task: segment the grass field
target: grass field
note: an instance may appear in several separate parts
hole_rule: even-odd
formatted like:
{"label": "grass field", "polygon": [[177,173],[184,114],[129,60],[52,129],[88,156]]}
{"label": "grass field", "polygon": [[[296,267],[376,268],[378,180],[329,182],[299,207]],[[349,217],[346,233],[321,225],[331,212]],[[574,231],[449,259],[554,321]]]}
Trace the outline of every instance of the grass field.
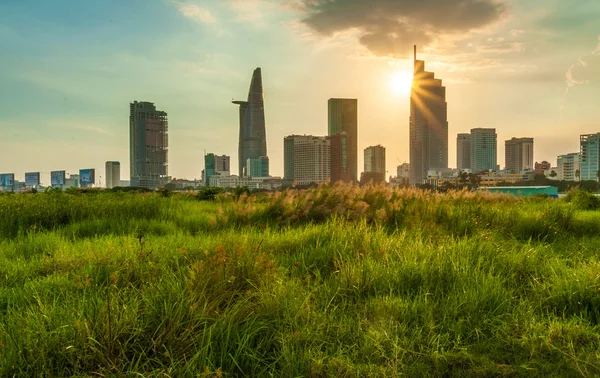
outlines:
{"label": "grass field", "polygon": [[600,376],[600,213],[584,194],[569,201],[460,192],[441,194],[373,187],[363,188],[338,186],[263,195],[199,202],[194,196],[116,193],[0,195],[0,376],[151,376],[162,377],[279,376],[348,377],[489,376],[539,376]]}

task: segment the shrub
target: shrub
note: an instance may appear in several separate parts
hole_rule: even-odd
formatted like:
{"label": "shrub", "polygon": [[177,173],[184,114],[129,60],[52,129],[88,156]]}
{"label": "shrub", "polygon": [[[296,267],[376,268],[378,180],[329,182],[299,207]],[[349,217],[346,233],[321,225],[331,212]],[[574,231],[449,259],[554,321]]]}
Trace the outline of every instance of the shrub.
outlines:
{"label": "shrub", "polygon": [[218,195],[224,192],[225,191],[221,188],[211,187],[204,187],[206,188],[201,188],[196,196],[197,199],[203,201],[214,201]]}
{"label": "shrub", "polygon": [[576,189],[570,191],[565,198],[566,202],[571,203],[576,209],[583,210],[597,210],[600,206],[600,202],[598,198],[594,194],[580,190]]}
{"label": "shrub", "polygon": [[248,186],[238,186],[240,187],[236,187],[233,191],[234,198],[237,200],[238,199],[243,195],[245,194],[248,195],[250,194],[250,188],[249,190]]}
{"label": "shrub", "polygon": [[169,189],[165,188],[161,188],[157,191],[160,196],[164,198],[168,198],[172,196],[173,192]]}

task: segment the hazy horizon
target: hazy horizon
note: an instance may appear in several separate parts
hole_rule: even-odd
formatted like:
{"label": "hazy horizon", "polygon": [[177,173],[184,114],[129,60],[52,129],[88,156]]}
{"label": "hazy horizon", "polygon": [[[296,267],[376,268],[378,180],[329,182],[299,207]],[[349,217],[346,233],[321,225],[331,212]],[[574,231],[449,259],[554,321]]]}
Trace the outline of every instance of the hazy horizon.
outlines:
{"label": "hazy horizon", "polygon": [[262,67],[265,104],[267,146],[272,176],[283,176],[283,137],[293,134],[327,135],[327,98],[357,98],[359,117],[358,168],[362,172],[364,147],[380,144],[386,148],[388,176],[395,175],[395,166],[408,160],[409,96],[393,86],[393,77],[412,71],[412,45],[419,45],[419,57],[447,87],[450,167],[456,166],[456,135],[478,127],[496,127],[498,138],[498,163],[504,167],[504,141],[513,137],[534,137],[534,161],[546,160],[556,165],[556,155],[579,151],[579,134],[600,132],[597,97],[600,89],[600,3],[594,0],[580,1],[576,7],[563,1],[532,0],[525,4],[512,0],[461,1],[433,0],[423,2],[380,0],[376,9],[361,0],[331,1],[206,0],[202,1],[80,1],[60,0],[49,2],[8,0],[0,4],[0,49],[5,53],[0,61],[0,171],[22,179],[25,172],[42,172],[42,181],[48,183],[44,172],[63,169],[75,174],[80,168],[95,168],[103,178],[105,161],[120,161],[122,179],[129,179],[129,103],[135,100],[152,102],[169,116],[169,175],[175,178],[200,178],[204,151],[230,155],[232,163],[237,161],[239,123],[238,110],[231,100],[246,99],[253,69]]}

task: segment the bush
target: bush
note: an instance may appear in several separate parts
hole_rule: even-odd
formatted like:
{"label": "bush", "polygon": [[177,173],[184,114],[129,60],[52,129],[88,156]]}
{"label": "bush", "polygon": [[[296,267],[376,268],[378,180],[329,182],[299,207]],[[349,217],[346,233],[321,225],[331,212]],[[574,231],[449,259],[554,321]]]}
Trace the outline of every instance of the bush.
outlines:
{"label": "bush", "polygon": [[214,201],[218,195],[224,192],[225,191],[221,188],[211,187],[204,187],[206,188],[201,188],[196,196],[197,199],[203,201]]}
{"label": "bush", "polygon": [[233,191],[233,195],[236,200],[240,198],[243,194],[249,195],[250,193],[248,186],[238,186],[240,187],[236,187]]}
{"label": "bush", "polygon": [[157,191],[160,196],[164,198],[168,198],[172,196],[173,193],[172,190],[165,188],[161,188]]}
{"label": "bush", "polygon": [[120,192],[139,193],[145,193],[152,192],[152,190],[148,188],[131,186],[129,187],[124,187],[118,186],[120,187],[115,187],[111,189],[106,190],[112,192]]}
{"label": "bush", "polygon": [[574,189],[569,192],[565,198],[566,202],[571,203],[576,209],[583,210],[597,210],[600,206],[600,202],[598,198],[593,194],[582,190]]}

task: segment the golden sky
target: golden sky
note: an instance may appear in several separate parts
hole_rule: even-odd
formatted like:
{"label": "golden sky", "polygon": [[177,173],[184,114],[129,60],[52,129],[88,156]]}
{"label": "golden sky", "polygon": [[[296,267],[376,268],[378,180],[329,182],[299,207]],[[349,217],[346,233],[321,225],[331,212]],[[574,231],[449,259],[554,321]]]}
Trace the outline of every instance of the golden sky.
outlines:
{"label": "golden sky", "polygon": [[200,178],[204,151],[230,155],[233,163],[237,161],[238,112],[231,99],[246,99],[253,68],[262,67],[265,96],[266,130],[272,175],[283,175],[283,137],[292,134],[326,135],[328,97],[359,98],[359,170],[365,147],[380,144],[387,148],[387,168],[391,176],[400,162],[408,161],[408,95],[397,90],[397,77],[405,78],[412,70],[412,44],[419,44],[419,56],[447,88],[450,167],[456,164],[456,134],[477,127],[496,127],[498,136],[498,163],[504,165],[504,140],[514,137],[534,137],[535,161],[548,160],[555,164],[557,154],[579,151],[579,134],[600,132],[600,1],[578,0],[577,5],[563,0],[377,0],[303,0],[199,0],[195,1],[147,0],[25,1],[0,2],[0,51],[6,52],[0,62],[0,172],[15,172],[18,180],[28,171],[42,171],[42,181],[49,181],[48,171],[65,169],[73,174],[81,168],[96,168],[102,177],[106,160],[121,161],[123,179],[129,177],[129,149],[128,104],[133,100],[153,102],[169,114],[170,140],[169,172],[172,177]]}

